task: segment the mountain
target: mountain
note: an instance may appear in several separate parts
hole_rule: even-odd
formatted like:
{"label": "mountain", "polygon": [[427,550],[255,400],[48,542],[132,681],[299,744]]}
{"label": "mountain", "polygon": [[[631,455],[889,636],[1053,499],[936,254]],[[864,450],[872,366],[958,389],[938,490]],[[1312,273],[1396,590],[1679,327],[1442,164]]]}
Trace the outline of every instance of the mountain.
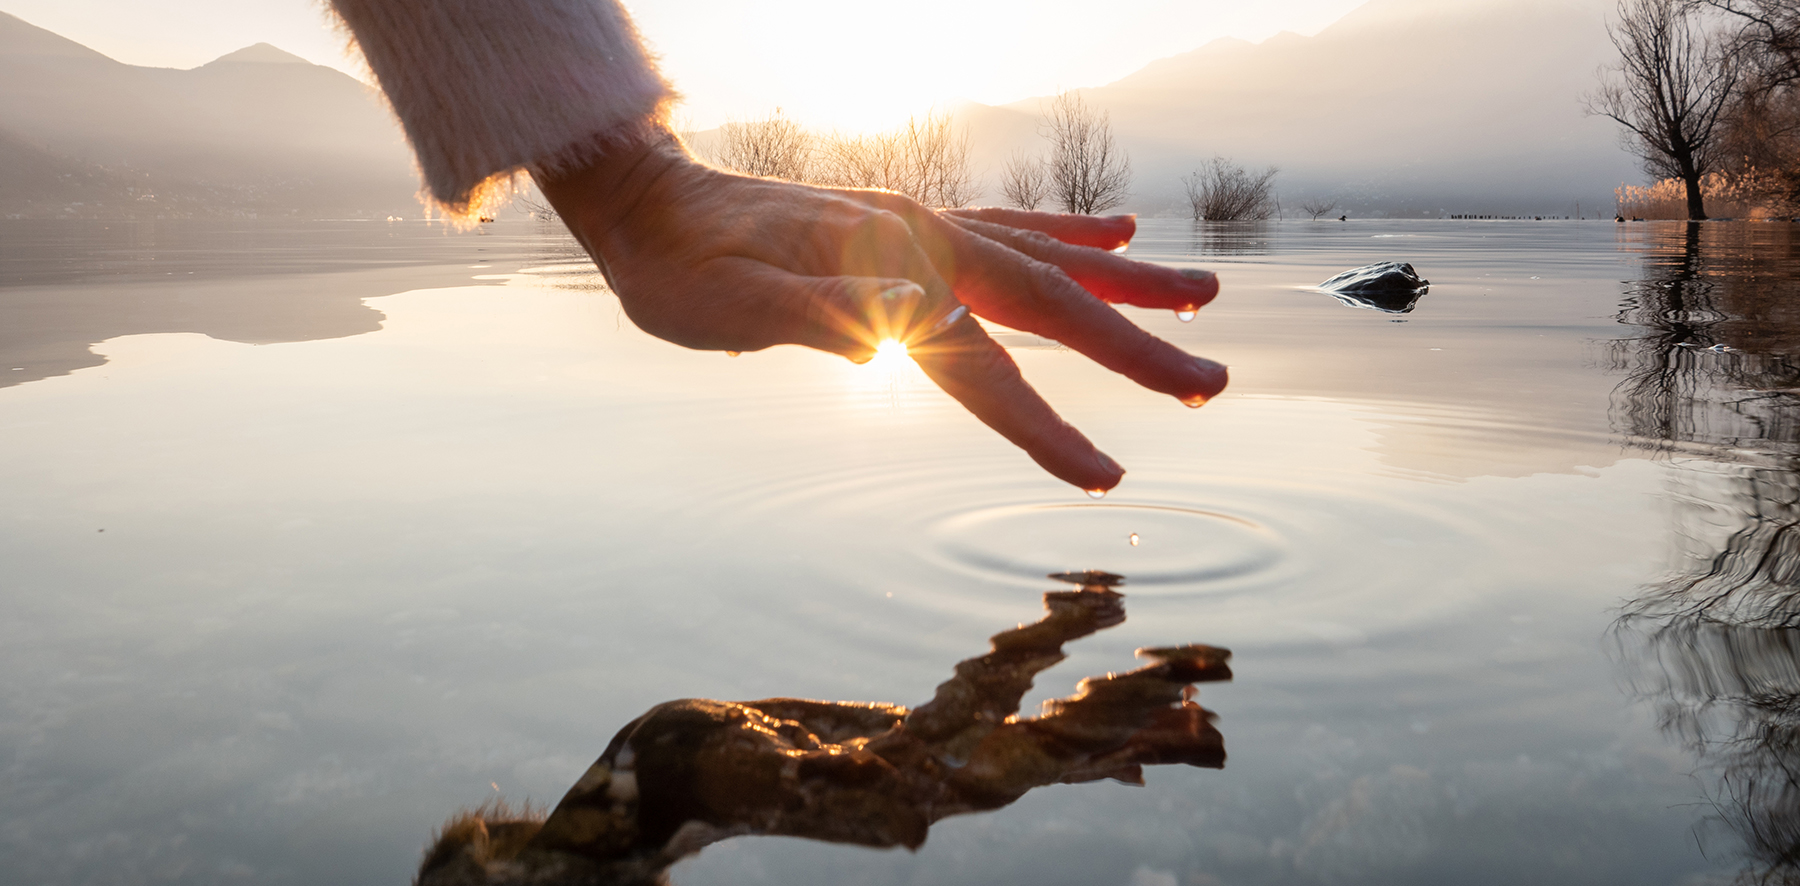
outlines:
{"label": "mountain", "polygon": [[[179,215],[260,212],[309,215],[417,213],[417,180],[403,136],[374,92],[351,77],[261,43],[188,71],[128,65],[0,12],[0,153],[31,160],[0,170],[0,215]],[[59,169],[54,182],[22,172],[26,165]],[[77,180],[83,184],[59,189],[55,182]]]}
{"label": "mountain", "polygon": [[[1634,159],[1620,148],[1614,123],[1584,116],[1579,96],[1594,87],[1596,67],[1616,57],[1604,27],[1611,0],[1372,0],[1312,37],[1282,33],[1259,44],[1227,38],[1151,64],[1116,82],[1080,92],[1091,105],[1110,112],[1115,134],[1134,160],[1136,209],[1182,208],[1180,177],[1217,153],[1249,167],[1278,166],[1277,186],[1290,206],[1309,195],[1341,196],[1352,211],[1437,215],[1437,211],[1524,214],[1568,214],[1579,199],[1584,209],[1611,210],[1613,186],[1643,179]],[[1042,139],[1019,136],[1019,118],[1034,119],[1046,99],[1031,99],[996,109],[965,109],[963,116],[992,178],[1009,151],[1019,148],[1041,149]]]}

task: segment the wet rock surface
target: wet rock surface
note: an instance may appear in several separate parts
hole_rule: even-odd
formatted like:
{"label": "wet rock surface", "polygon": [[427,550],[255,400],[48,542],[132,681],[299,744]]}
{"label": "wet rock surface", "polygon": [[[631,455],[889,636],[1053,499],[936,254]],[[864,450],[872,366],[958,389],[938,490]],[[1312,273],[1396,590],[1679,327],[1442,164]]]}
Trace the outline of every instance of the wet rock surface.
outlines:
{"label": "wet rock surface", "polygon": [[1336,275],[1319,284],[1317,288],[1326,291],[1347,305],[1392,313],[1406,313],[1412,311],[1419,299],[1429,290],[1429,281],[1422,278],[1409,262],[1382,262],[1349,270]]}

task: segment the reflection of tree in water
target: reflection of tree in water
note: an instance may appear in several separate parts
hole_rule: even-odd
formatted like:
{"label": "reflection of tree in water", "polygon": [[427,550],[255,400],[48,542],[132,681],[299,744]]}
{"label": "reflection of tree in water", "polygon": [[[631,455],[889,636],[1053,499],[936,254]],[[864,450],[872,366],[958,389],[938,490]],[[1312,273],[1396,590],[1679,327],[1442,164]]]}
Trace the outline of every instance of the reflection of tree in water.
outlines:
{"label": "reflection of tree in water", "polygon": [[1786,225],[1706,225],[1686,223],[1650,226],[1642,279],[1633,282],[1617,319],[1639,330],[1634,337],[1611,343],[1611,368],[1628,376],[1614,394],[1614,426],[1636,445],[1659,449],[1695,445],[1705,449],[1736,446],[1738,441],[1758,450],[1770,444],[1791,445],[1800,439],[1800,326],[1800,285],[1792,278],[1800,262],[1800,241]]}
{"label": "reflection of tree in water", "polygon": [[1271,252],[1271,227],[1266,221],[1202,221],[1193,222],[1187,253],[1196,256],[1232,256],[1265,255]]}
{"label": "reflection of tree in water", "polygon": [[1789,225],[1679,225],[1651,227],[1643,278],[1633,283],[1618,319],[1642,331],[1610,347],[1611,367],[1627,374],[1613,396],[1614,426],[1631,443],[1671,458],[1678,560],[1668,578],[1650,586],[1627,607],[1616,632],[1636,689],[1661,705],[1664,727],[1694,751],[1709,782],[1716,820],[1744,840],[1752,863],[1745,880],[1800,883],[1800,389],[1800,247]]}

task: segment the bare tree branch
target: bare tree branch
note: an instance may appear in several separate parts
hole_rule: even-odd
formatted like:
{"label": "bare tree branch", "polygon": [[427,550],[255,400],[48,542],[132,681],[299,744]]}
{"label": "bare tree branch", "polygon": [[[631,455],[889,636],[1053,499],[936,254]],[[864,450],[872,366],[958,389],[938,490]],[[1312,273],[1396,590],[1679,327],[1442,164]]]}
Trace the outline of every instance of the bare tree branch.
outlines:
{"label": "bare tree branch", "polygon": [[759,121],[726,123],[720,129],[720,141],[714,161],[724,167],[749,175],[797,181],[808,181],[813,161],[815,138],[798,124],[784,116],[778,107],[774,115]]}
{"label": "bare tree branch", "polygon": [[1251,173],[1226,158],[1216,157],[1190,175],[1182,178],[1195,220],[1264,220],[1275,214],[1276,208],[1272,191],[1272,181],[1278,170],[1272,166],[1260,173]]}
{"label": "bare tree branch", "polygon": [[1687,185],[1689,219],[1706,219],[1700,179],[1719,164],[1720,120],[1737,87],[1739,64],[1722,37],[1705,29],[1697,11],[1685,0],[1619,0],[1617,23],[1609,25],[1609,33],[1621,59],[1601,71],[1599,87],[1584,98],[1588,113],[1611,118],[1625,128],[1624,144],[1644,161],[1646,171],[1655,176],[1679,178]]}
{"label": "bare tree branch", "polygon": [[1021,209],[1034,210],[1050,196],[1050,186],[1044,162],[1040,159],[1020,152],[1013,155],[1004,167],[1000,186],[1002,194],[1009,203]]}
{"label": "bare tree branch", "polygon": [[1318,197],[1305,200],[1300,203],[1300,209],[1308,214],[1314,220],[1327,215],[1338,208],[1339,202],[1337,198]]}
{"label": "bare tree branch", "polygon": [[1118,146],[1111,133],[1109,114],[1089,108],[1077,92],[1064,92],[1051,101],[1044,118],[1044,132],[1051,142],[1051,153],[1046,166],[1051,195],[1065,212],[1093,214],[1121,205],[1129,193],[1131,174],[1129,158]]}
{"label": "bare tree branch", "polygon": [[967,134],[947,115],[930,114],[923,119],[910,118],[904,127],[891,132],[868,135],[833,134],[819,139],[812,182],[838,187],[880,188],[904,194],[927,206],[958,208],[971,202],[979,193],[979,186],[970,166],[971,145]]}

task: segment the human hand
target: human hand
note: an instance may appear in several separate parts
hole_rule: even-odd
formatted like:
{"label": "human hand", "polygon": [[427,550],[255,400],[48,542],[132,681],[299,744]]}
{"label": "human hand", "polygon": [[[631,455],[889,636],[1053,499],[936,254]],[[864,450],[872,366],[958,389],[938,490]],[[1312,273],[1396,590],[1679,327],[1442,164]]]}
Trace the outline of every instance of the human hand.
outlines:
{"label": "human hand", "polygon": [[883,339],[897,339],[934,382],[1057,478],[1088,490],[1111,490],[1125,471],[1053,411],[970,314],[1061,342],[1145,387],[1197,407],[1218,394],[1228,382],[1225,366],[1186,353],[1133,325],[1107,302],[1190,312],[1212,300],[1219,286],[1213,274],[1133,262],[1109,251],[1128,243],[1136,224],[1130,216],[1089,217],[999,209],[932,211],[901,195],[878,191],[840,190],[736,175],[708,167],[692,158],[671,135],[609,150],[580,168],[536,175],[540,188],[602,270],[632,321],[651,334],[689,348],[743,352],[791,342],[866,361]]}

